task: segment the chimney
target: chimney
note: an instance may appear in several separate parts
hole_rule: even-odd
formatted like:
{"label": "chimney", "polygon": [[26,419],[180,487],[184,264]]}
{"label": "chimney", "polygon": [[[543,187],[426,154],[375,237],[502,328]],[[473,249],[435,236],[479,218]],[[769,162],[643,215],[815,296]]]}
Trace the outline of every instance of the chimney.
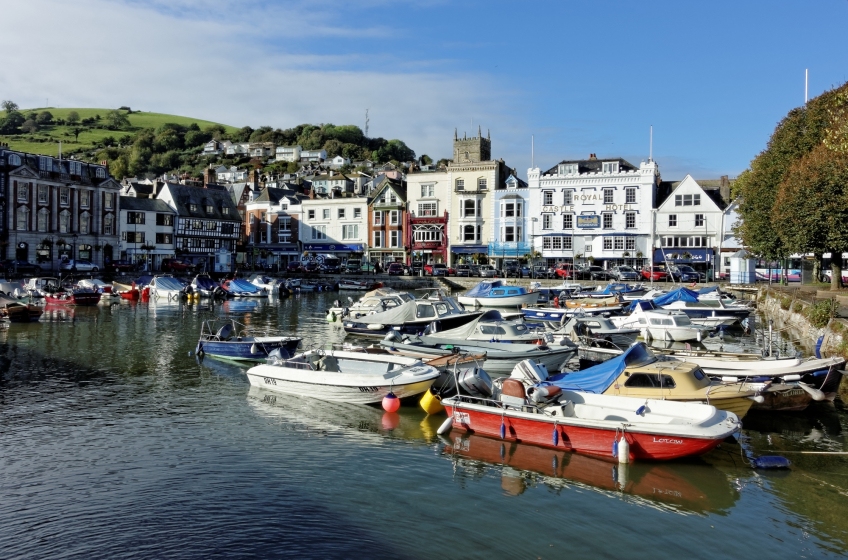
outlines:
{"label": "chimney", "polygon": [[723,175],[720,179],[720,185],[719,192],[720,196],[725,203],[729,203],[731,201],[730,184],[729,179],[727,175]]}
{"label": "chimney", "polygon": [[589,156],[589,160],[592,161],[598,160],[595,153],[591,153]]}

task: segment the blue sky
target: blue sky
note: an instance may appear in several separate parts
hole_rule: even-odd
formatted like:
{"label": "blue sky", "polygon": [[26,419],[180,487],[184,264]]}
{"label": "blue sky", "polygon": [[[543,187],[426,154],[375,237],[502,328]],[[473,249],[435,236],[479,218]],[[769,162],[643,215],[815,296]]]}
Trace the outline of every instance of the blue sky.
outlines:
{"label": "blue sky", "polygon": [[56,107],[116,107],[124,104],[144,110],[185,115],[236,125],[289,127],[302,123],[364,124],[365,108],[370,109],[370,135],[404,139],[418,154],[450,158],[453,132],[492,131],[493,157],[502,158],[524,178],[531,163],[531,136],[535,137],[535,165],[546,169],[562,159],[621,156],[635,163],[648,157],[650,125],[654,126],[654,154],[665,179],[679,179],[689,173],[699,179],[739,174],[765,145],[777,122],[792,108],[803,104],[805,68],[810,68],[810,97],[848,81],[848,50],[843,32],[848,20],[848,0],[675,2],[667,1],[523,2],[364,1],[130,0],[26,0],[3,8],[8,21],[28,21],[31,25],[7,26],[0,38],[5,65],[0,75],[0,98],[14,100],[23,107],[43,106],[45,97]]}

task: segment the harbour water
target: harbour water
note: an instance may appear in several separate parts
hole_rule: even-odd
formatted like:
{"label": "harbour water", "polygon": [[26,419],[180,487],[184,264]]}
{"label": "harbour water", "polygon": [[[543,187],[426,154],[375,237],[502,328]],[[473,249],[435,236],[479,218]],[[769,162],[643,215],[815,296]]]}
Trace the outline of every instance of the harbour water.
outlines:
{"label": "harbour water", "polygon": [[[338,405],[251,389],[240,366],[192,356],[202,319],[228,314],[248,324],[303,336],[307,345],[342,341],[345,334],[327,324],[323,313],[340,294],[321,293],[265,302],[228,302],[220,306],[143,303],[48,311],[39,324],[10,326],[0,345],[0,558],[511,558],[617,557],[630,558],[843,557],[848,551],[848,457],[804,452],[847,452],[848,415],[840,401],[795,414],[753,414],[746,417],[741,445],[727,444],[703,458],[675,463],[619,465],[601,460],[474,436],[439,438],[435,433],[443,417],[431,418],[412,406],[393,416],[375,408]],[[791,471],[753,471],[747,457],[781,453],[794,462]]]}

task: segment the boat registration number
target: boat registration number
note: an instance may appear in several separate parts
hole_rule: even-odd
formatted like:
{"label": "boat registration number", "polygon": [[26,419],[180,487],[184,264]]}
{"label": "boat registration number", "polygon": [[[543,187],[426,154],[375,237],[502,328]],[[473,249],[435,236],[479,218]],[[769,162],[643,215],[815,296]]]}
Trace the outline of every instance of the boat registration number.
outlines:
{"label": "boat registration number", "polygon": [[276,380],[272,378],[264,377],[266,378],[263,378],[265,384],[268,385],[277,385]]}
{"label": "boat registration number", "polygon": [[363,393],[377,392],[380,389],[377,387],[372,387],[359,387],[359,391]]}
{"label": "boat registration number", "polygon": [[466,425],[470,425],[470,418],[468,413],[455,411],[453,414],[453,422]]}

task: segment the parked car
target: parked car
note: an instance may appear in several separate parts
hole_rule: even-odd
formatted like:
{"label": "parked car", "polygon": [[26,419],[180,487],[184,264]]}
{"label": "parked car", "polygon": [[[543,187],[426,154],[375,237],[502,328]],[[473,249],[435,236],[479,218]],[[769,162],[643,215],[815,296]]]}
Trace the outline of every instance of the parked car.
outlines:
{"label": "parked car", "polygon": [[479,266],[475,264],[471,264],[470,266],[469,264],[471,271],[471,276],[475,277],[480,276],[480,266]]}
{"label": "parked car", "polygon": [[622,281],[639,280],[641,276],[639,272],[629,266],[623,265],[621,266],[615,266],[610,269],[610,273],[615,280]]}
{"label": "parked car", "polygon": [[99,268],[96,264],[89,260],[85,259],[72,259],[62,263],[61,262],[60,269],[65,271],[84,272],[98,272]]}
{"label": "parked car", "polygon": [[386,270],[388,275],[397,275],[397,276],[405,274],[405,269],[404,265],[400,263],[395,262],[389,264]]}
{"label": "parked car", "polygon": [[363,273],[375,273],[376,269],[375,264],[369,261],[363,261],[360,265],[360,271]]}
{"label": "parked car", "polygon": [[357,274],[361,272],[361,261],[358,259],[349,259],[345,266],[344,272],[350,274]]}
{"label": "parked car", "polygon": [[161,265],[161,270],[164,272],[185,272],[193,270],[193,265],[189,262],[177,259],[171,259],[167,258],[162,260]]}
{"label": "parked car", "polygon": [[492,278],[496,277],[500,275],[498,270],[491,265],[481,265],[479,268],[479,276],[483,278]]}
{"label": "parked car", "polygon": [[555,278],[554,270],[552,268],[542,265],[536,265],[533,269],[533,276],[536,278]]}
{"label": "parked car", "polygon": [[323,274],[337,274],[341,273],[341,263],[339,259],[334,258],[332,259],[325,259],[324,262],[319,265],[319,272]]}
{"label": "parked car", "polygon": [[2,262],[2,269],[6,274],[29,275],[39,276],[44,270],[37,264],[22,260],[10,259]]}
{"label": "parked car", "polygon": [[573,279],[574,273],[574,269],[572,263],[558,263],[554,271],[556,277],[562,279]]}
{"label": "parked car", "polygon": [[508,278],[512,276],[515,277],[522,277],[522,272],[521,267],[518,261],[513,259],[509,259],[504,261],[503,267],[504,273],[504,277]]}
{"label": "parked car", "polygon": [[531,277],[532,273],[532,268],[528,265],[523,265],[520,267],[521,277]]}
{"label": "parked car", "polygon": [[424,265],[425,274],[433,276],[448,276],[449,274],[447,265],[443,263],[432,263]]}
{"label": "parked car", "polygon": [[287,264],[286,269],[287,272],[292,273],[302,272],[302,263],[299,261],[292,261]]}
{"label": "parked car", "polygon": [[105,267],[107,271],[114,273],[121,273],[134,272],[136,269],[136,264],[128,260],[122,259],[120,260],[114,260],[109,263]]}
{"label": "parked car", "polygon": [[470,265],[466,264],[461,264],[456,266],[456,277],[472,277],[472,270]]}
{"label": "parked car", "polygon": [[690,266],[686,265],[674,265],[669,267],[669,272],[674,280],[680,282],[697,282],[701,280],[699,273]]}
{"label": "parked car", "polygon": [[612,277],[609,271],[597,265],[591,265],[578,268],[575,268],[574,273],[574,279],[579,280],[584,280],[605,281],[611,279]]}
{"label": "parked car", "polygon": [[306,273],[315,274],[320,273],[320,266],[318,262],[314,261],[308,261],[303,264],[302,270]]}
{"label": "parked car", "polygon": [[668,281],[668,272],[664,265],[654,265],[652,266],[647,266],[643,267],[640,273],[644,280],[657,282],[660,281]]}

